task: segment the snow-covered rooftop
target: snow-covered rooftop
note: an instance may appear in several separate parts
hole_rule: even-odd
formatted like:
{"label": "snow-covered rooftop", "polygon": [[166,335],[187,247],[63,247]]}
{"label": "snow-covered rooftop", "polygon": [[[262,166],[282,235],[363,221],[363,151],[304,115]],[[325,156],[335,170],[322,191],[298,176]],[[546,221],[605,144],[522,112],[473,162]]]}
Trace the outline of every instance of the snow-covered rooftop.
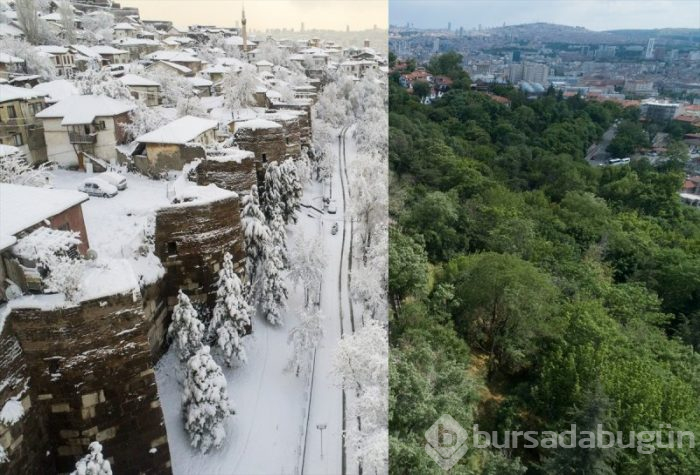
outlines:
{"label": "snow-covered rooftop", "polygon": [[2,228],[0,232],[3,236],[14,235],[60,213],[89,199],[88,195],[77,191],[42,188],[4,183],[0,183],[0,214],[2,222]]}
{"label": "snow-covered rooftop", "polygon": [[78,90],[71,81],[63,79],[59,79],[57,80],[51,81],[38,84],[31,89],[37,92],[48,95],[47,101],[52,103],[57,102],[71,96],[74,96],[80,94]]}
{"label": "snow-covered rooftop", "polygon": [[134,106],[111,98],[106,96],[90,95],[85,95],[81,96],[74,96],[64,99],[36,114],[37,118],[63,118],[61,125],[67,125],[88,124],[93,122],[96,117],[109,117],[121,114],[132,110]]}
{"label": "snow-covered rooftop", "polygon": [[179,51],[160,50],[149,54],[145,58],[156,61],[185,62],[200,62],[202,60],[188,53]]}
{"label": "snow-covered rooftop", "polygon": [[192,77],[186,79],[191,83],[193,87],[209,87],[213,85],[212,81],[204,78],[198,77]]}
{"label": "snow-covered rooftop", "polygon": [[129,52],[125,50],[118,49],[108,45],[96,45],[89,48],[94,52],[100,55],[111,55],[124,54],[128,54]]}
{"label": "snow-covered rooftop", "polygon": [[9,64],[13,64],[24,63],[24,60],[20,58],[11,55],[3,52],[0,52],[0,63]]}
{"label": "snow-covered rooftop", "polygon": [[136,30],[136,28],[129,23],[123,22],[122,23],[118,23],[114,25],[113,29],[116,30]]}
{"label": "snow-covered rooftop", "polygon": [[191,116],[184,116],[158,129],[138,137],[135,141],[145,143],[185,144],[192,141],[208,130],[215,129],[218,125],[218,121]]}
{"label": "snow-covered rooftop", "polygon": [[185,74],[193,73],[192,72],[192,70],[186,66],[171,62],[170,61],[160,60],[155,64],[160,63],[164,64]]}
{"label": "snow-covered rooftop", "polygon": [[152,86],[159,87],[160,84],[152,80],[148,79],[144,77],[133,74],[126,74],[118,79],[127,86],[137,86],[148,87]]}
{"label": "snow-covered rooftop", "polygon": [[69,52],[68,48],[62,46],[54,45],[39,45],[34,48],[40,52],[52,55],[57,54],[65,54]]}
{"label": "snow-covered rooftop", "polygon": [[48,94],[34,90],[5,84],[0,84],[0,103],[24,99],[24,100],[44,97]]}

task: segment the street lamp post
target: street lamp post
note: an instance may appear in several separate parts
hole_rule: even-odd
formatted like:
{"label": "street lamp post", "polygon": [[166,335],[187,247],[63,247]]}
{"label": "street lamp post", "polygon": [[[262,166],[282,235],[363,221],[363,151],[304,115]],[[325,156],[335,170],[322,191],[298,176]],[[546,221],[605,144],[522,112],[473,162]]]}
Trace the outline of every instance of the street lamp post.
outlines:
{"label": "street lamp post", "polygon": [[323,424],[317,424],[316,427],[320,432],[320,441],[321,441],[320,445],[321,449],[321,458],[323,458],[323,430],[326,429],[327,425],[325,423]]}

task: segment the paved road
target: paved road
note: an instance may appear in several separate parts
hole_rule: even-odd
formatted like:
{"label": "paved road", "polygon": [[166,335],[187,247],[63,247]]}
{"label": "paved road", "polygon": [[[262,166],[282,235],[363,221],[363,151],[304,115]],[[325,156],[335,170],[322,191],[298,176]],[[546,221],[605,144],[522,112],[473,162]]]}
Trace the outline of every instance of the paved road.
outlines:
{"label": "paved road", "polygon": [[585,158],[592,166],[598,166],[606,164],[611,155],[606,150],[608,146],[614,137],[617,131],[617,127],[614,123],[603,135],[601,142],[591,145]]}

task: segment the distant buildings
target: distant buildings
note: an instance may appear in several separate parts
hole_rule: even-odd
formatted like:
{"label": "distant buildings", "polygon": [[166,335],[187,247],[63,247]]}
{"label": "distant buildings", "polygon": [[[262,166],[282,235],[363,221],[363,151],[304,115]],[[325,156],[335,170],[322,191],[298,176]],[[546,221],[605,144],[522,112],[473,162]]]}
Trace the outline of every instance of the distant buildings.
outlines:
{"label": "distant buildings", "polygon": [[524,63],[515,63],[510,65],[508,77],[511,83],[516,84],[522,81],[538,84],[544,86],[548,84],[549,66],[545,64],[539,63],[526,62]]}
{"label": "distant buildings", "polygon": [[640,108],[642,117],[646,118],[646,119],[658,122],[665,122],[673,119],[679,109],[680,105],[679,103],[665,101],[661,101],[653,99],[648,99],[641,102]]}

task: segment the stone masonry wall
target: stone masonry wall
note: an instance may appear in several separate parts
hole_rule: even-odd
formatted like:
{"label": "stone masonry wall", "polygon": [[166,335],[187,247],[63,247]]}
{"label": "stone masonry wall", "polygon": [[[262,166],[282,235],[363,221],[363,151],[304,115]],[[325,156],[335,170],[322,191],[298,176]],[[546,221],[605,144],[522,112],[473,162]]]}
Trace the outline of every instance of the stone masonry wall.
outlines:
{"label": "stone masonry wall", "polygon": [[252,186],[257,184],[256,165],[254,157],[242,159],[240,162],[234,161],[228,161],[202,160],[193,172],[191,177],[198,185],[205,186],[210,184],[214,184],[223,189],[233,191],[241,195],[249,193]]}
{"label": "stone masonry wall", "polygon": [[156,214],[155,251],[166,270],[163,280],[164,289],[162,294],[167,300],[169,312],[177,302],[177,293],[180,288],[196,303],[213,308],[215,301],[216,283],[224,253],[228,251],[233,255],[235,271],[243,276],[245,254],[240,221],[240,202],[237,196],[202,204],[188,203],[162,208]]}
{"label": "stone masonry wall", "polygon": [[69,472],[73,470],[75,462],[87,452],[89,443],[96,440],[100,442],[116,473],[162,474],[170,472],[170,457],[163,417],[158,396],[148,339],[149,322],[144,318],[143,303],[138,293],[85,301],[80,306],[47,310],[29,308],[12,310],[7,322],[19,341],[29,370],[32,390],[36,392],[36,405],[46,412],[46,424],[50,444],[55,454],[55,466],[36,473]]}

